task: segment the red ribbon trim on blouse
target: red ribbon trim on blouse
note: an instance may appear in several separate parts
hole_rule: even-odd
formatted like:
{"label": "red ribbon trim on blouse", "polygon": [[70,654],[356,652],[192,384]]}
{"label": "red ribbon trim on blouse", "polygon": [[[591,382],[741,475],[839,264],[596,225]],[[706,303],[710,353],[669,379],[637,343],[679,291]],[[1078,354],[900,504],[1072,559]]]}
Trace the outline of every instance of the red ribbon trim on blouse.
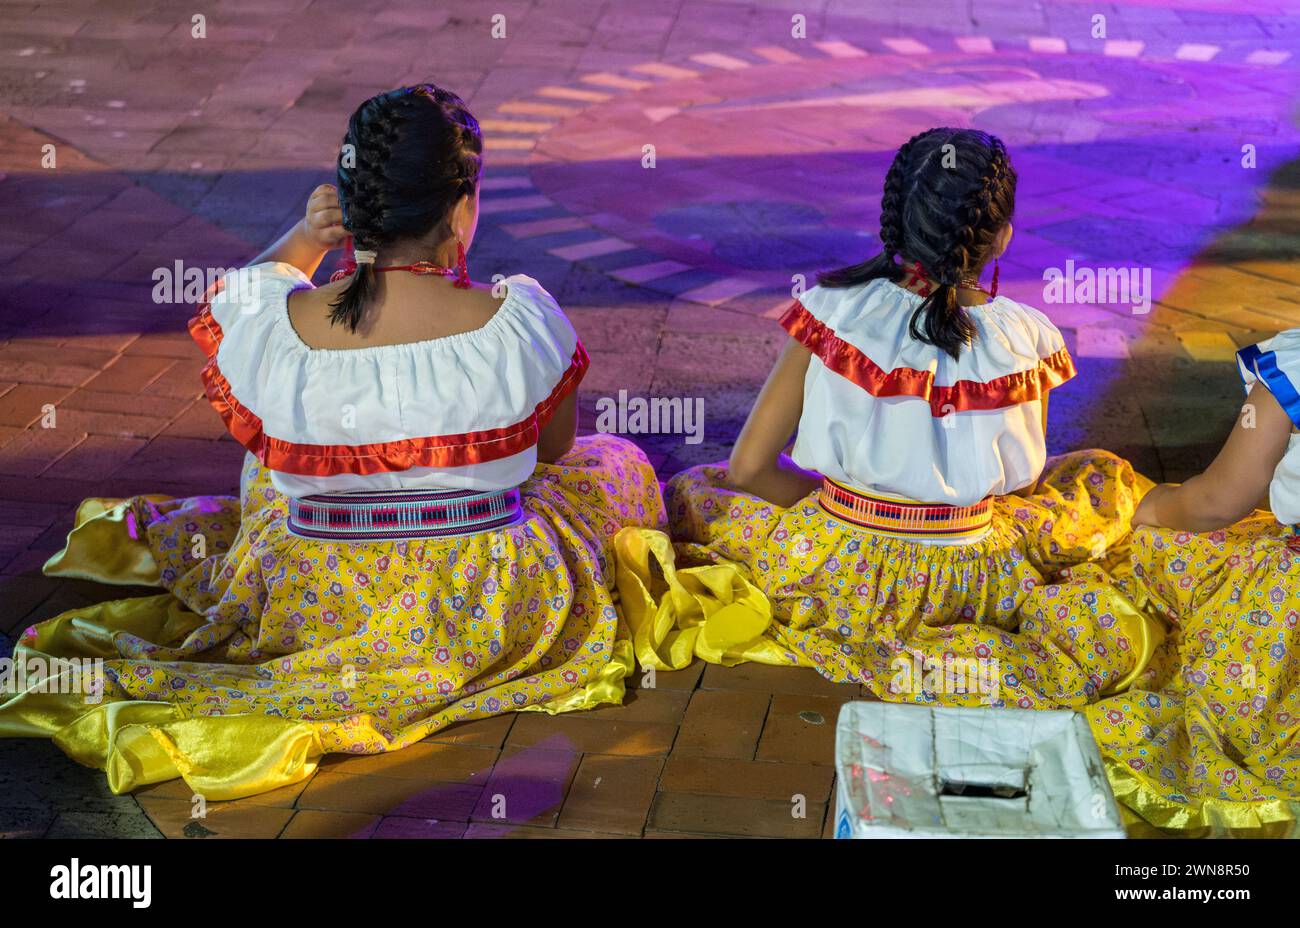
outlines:
{"label": "red ribbon trim on blouse", "polygon": [[216,355],[224,334],[206,304],[189,323],[189,331],[208,359],[201,375],[208,400],[222,418],[229,433],[271,470],[297,475],[323,477],[344,474],[364,475],[402,471],[415,467],[458,467],[504,459],[536,445],[542,428],[548,423],[562,401],[576,388],[591,364],[582,342],[578,341],[569,366],[551,392],[526,419],[507,427],[453,435],[433,436],[354,446],[297,443],[265,435],[261,418],[238,401],[219,367]]}
{"label": "red ribbon trim on blouse", "polygon": [[843,340],[796,300],[779,320],[783,328],[821,360],[826,367],[877,397],[911,396],[929,401],[933,417],[940,417],[953,412],[1000,409],[1041,399],[1047,392],[1074,377],[1077,371],[1067,349],[1063,348],[1042,359],[1035,368],[999,377],[987,382],[961,380],[950,386],[935,386],[933,372],[898,367],[887,373],[855,346]]}

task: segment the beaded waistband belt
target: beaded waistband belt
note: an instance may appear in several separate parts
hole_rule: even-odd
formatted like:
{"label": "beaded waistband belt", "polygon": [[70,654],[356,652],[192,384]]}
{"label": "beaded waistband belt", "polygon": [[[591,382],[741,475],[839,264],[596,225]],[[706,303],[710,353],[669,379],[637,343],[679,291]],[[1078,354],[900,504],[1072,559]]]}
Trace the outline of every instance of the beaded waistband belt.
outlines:
{"label": "beaded waistband belt", "polygon": [[512,524],[520,518],[522,512],[518,488],[503,491],[481,492],[462,490],[402,491],[378,493],[313,495],[289,500],[289,530],[303,537],[348,541],[386,540],[467,535]]}
{"label": "beaded waistband belt", "polygon": [[876,533],[920,540],[974,540],[988,529],[992,521],[991,499],[985,499],[971,506],[959,507],[879,498],[841,485],[829,479],[825,479],[818,498],[822,508],[836,518]]}

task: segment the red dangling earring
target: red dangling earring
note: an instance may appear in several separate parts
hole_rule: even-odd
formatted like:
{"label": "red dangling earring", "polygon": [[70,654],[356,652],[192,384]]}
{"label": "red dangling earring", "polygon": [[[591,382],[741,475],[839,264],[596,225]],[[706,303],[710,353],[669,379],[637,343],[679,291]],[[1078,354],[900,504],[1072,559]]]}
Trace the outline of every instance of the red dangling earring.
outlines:
{"label": "red dangling earring", "polygon": [[453,282],[453,286],[460,289],[467,289],[471,287],[471,282],[468,272],[466,251],[462,242],[458,238],[457,251],[456,276]]}
{"label": "red dangling earring", "polygon": [[996,298],[998,292],[999,268],[998,260],[995,257],[995,269],[991,281],[990,298]]}
{"label": "red dangling earring", "polygon": [[349,276],[356,271],[357,265],[355,259],[354,244],[352,237],[348,236],[345,242],[343,256],[337,268],[330,277],[330,282],[336,282]]}

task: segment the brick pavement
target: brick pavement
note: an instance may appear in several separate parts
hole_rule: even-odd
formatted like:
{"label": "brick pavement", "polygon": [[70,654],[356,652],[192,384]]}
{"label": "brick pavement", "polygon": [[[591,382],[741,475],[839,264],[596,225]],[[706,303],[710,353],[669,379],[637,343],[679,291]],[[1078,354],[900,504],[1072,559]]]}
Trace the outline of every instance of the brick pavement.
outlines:
{"label": "brick pavement", "polygon": [[[462,93],[482,120],[489,143],[483,222],[472,260],[478,278],[524,271],[542,280],[568,310],[595,360],[580,397],[585,428],[593,426],[595,399],[620,391],[706,397],[706,441],[687,446],[680,435],[638,437],[663,473],[724,456],[782,339],[771,316],[788,297],[790,277],[871,249],[877,180],[892,148],[911,130],[937,122],[983,126],[1006,136],[1022,175],[1016,239],[1002,271],[1004,288],[1042,306],[1042,270],[1065,262],[1151,268],[1159,299],[1145,316],[1123,305],[1045,305],[1065,333],[1084,375],[1053,397],[1052,447],[1108,446],[1157,478],[1178,479],[1207,462],[1233,414],[1233,348],[1300,320],[1295,104],[1296,3],[1144,2],[1102,4],[936,0],[923,21],[908,2],[587,4],[571,0],[501,3],[508,37],[491,39],[487,12],[466,2],[438,13],[413,0],[356,6],[331,0],[218,0],[208,6],[206,38],[192,38],[189,10],[136,2],[0,4],[0,415],[0,633],[124,591],[39,576],[83,496],[233,492],[239,453],[199,394],[197,355],[182,327],[193,306],[151,300],[155,268],[237,265],[298,216],[307,191],[328,176],[344,118],[361,97],[394,84],[432,78]],[[625,706],[557,718],[529,713],[456,728],[393,757],[330,759],[308,784],[189,816],[189,798],[172,783],[121,798],[41,742],[0,742],[0,834],[484,836],[822,834],[831,787],[830,746],[836,705],[858,693],[799,670],[694,668],[635,691]],[[806,40],[789,35],[795,12],[808,16]],[[1107,15],[1107,39],[1090,36],[1093,13]],[[790,817],[792,795],[807,797],[807,819]],[[1240,166],[1245,144],[1255,145],[1258,168]],[[642,168],[643,144],[656,146],[656,168]],[[493,795],[506,796],[506,819],[493,818]],[[40,167],[51,144],[57,167]]]}

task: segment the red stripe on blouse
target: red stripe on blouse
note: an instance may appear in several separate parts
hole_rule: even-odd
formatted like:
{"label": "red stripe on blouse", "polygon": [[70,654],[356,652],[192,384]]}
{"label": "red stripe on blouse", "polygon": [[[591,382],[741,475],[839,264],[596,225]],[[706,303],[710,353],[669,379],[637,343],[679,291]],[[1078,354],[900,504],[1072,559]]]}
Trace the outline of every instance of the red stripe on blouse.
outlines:
{"label": "red stripe on blouse", "polygon": [[189,331],[208,359],[201,376],[208,400],[221,417],[231,435],[271,470],[297,475],[323,477],[344,474],[363,475],[403,471],[416,467],[457,467],[503,459],[537,445],[540,432],[563,400],[576,389],[591,362],[579,339],[569,366],[552,391],[526,419],[502,428],[451,435],[432,436],[361,445],[326,445],[298,443],[266,435],[262,419],[240,402],[219,367],[216,355],[224,333],[206,304],[189,323]]}
{"label": "red stripe on blouse", "polygon": [[1078,371],[1065,347],[1040,360],[1035,368],[999,377],[987,382],[960,380],[949,386],[935,386],[933,372],[898,367],[886,373],[858,348],[838,336],[833,330],[816,319],[800,302],[795,301],[779,320],[787,332],[819,358],[826,367],[877,397],[910,396],[929,401],[933,417],[940,417],[953,412],[999,409],[1041,399],[1047,392],[1073,378]]}

